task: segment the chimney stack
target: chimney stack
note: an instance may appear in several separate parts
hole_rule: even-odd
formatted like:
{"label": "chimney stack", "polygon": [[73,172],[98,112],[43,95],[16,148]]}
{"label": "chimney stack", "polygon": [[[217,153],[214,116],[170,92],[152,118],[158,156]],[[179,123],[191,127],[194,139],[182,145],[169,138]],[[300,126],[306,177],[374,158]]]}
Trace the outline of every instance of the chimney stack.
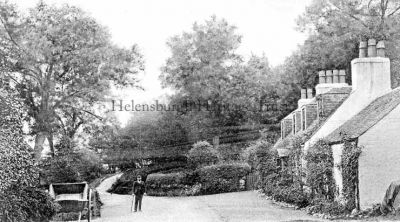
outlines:
{"label": "chimney stack", "polygon": [[377,53],[376,40],[374,39],[369,39],[368,42],[368,57],[376,57]]}
{"label": "chimney stack", "polygon": [[346,83],[346,74],[345,70],[339,70],[339,83]]}
{"label": "chimney stack", "polygon": [[376,49],[377,47],[377,56],[380,57],[385,57],[385,46],[384,41],[379,41],[377,44]]}
{"label": "chimney stack", "polygon": [[352,74],[352,90],[364,95],[365,99],[369,98],[370,99],[376,98],[383,95],[391,90],[390,65],[390,60],[384,57],[385,55],[385,46],[383,41],[379,41],[377,45],[375,39],[368,39],[368,53],[367,57],[362,57],[363,53],[361,52],[363,49],[363,42],[360,43],[360,58],[356,58],[351,62]]}
{"label": "chimney stack", "polygon": [[301,99],[307,99],[307,93],[306,89],[301,89]]}
{"label": "chimney stack", "polygon": [[313,97],[313,90],[311,88],[307,88],[307,99],[312,99]]}
{"label": "chimney stack", "polygon": [[325,72],[326,71],[323,70],[319,71],[319,84],[323,84],[326,83],[326,77]]}
{"label": "chimney stack", "polygon": [[359,58],[363,58],[367,57],[367,42],[365,41],[361,41],[359,45]]}
{"label": "chimney stack", "polygon": [[333,75],[332,70],[326,70],[326,83],[333,83]]}

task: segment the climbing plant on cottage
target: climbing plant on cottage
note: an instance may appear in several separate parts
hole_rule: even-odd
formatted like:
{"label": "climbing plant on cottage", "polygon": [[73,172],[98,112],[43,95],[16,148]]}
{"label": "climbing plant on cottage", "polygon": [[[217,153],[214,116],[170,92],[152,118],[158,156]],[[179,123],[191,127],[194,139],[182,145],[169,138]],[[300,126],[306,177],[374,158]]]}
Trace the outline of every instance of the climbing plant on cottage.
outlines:
{"label": "climbing plant on cottage", "polygon": [[342,172],[343,182],[343,196],[345,199],[345,206],[348,211],[350,211],[356,208],[359,209],[359,202],[357,199],[356,192],[358,192],[358,161],[360,156],[362,152],[362,147],[357,146],[357,145],[354,141],[350,141],[347,137],[343,137],[343,151],[342,158],[340,166]]}

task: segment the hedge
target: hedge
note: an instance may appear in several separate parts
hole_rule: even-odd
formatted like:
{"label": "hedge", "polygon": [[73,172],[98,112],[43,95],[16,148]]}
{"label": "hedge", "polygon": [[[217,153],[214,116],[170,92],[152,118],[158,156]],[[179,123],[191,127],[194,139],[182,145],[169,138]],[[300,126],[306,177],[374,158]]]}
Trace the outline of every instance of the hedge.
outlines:
{"label": "hedge", "polygon": [[187,164],[185,162],[179,161],[171,161],[171,162],[159,165],[155,165],[153,166],[134,169],[129,170],[123,173],[123,174],[112,186],[108,191],[109,192],[119,194],[130,194],[132,190],[133,181],[135,181],[138,175],[142,176],[143,180],[147,182],[147,176],[153,173],[166,172],[180,171],[184,170]]}
{"label": "hedge", "polygon": [[193,177],[193,173],[189,172],[179,172],[175,173],[164,174],[158,173],[149,175],[146,182],[147,186],[147,194],[150,196],[185,196],[196,195],[200,193],[199,185],[194,185],[192,177]]}
{"label": "hedge", "polygon": [[250,167],[248,164],[236,163],[232,163],[228,164],[219,164],[208,166],[203,167],[196,170],[195,172],[198,176],[198,182],[202,185],[200,190],[201,194],[214,194],[219,193],[239,191],[240,189],[239,182],[240,178],[246,176],[250,171]]}

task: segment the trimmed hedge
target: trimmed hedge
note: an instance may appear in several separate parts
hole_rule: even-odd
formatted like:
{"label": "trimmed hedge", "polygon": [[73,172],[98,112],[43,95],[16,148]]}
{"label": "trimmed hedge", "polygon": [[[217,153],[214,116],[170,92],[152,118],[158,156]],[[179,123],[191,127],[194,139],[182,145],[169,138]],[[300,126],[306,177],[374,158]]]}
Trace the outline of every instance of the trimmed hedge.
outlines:
{"label": "trimmed hedge", "polygon": [[147,194],[151,196],[186,196],[204,194],[212,194],[239,191],[240,189],[239,180],[250,172],[250,167],[248,164],[234,163],[229,164],[220,164],[202,167],[193,172],[181,172],[165,174],[158,173],[149,175],[147,178]]}
{"label": "trimmed hedge", "polygon": [[192,187],[189,184],[188,178],[192,174],[182,172],[173,173],[165,174],[158,173],[149,175],[146,182],[147,184],[147,194],[151,196],[179,196],[196,195],[197,193],[192,191]]}
{"label": "trimmed hedge", "polygon": [[219,193],[239,191],[240,189],[239,182],[240,178],[246,176],[250,171],[250,167],[248,164],[236,163],[232,163],[228,164],[220,164],[208,166],[203,167],[196,170],[195,172],[198,176],[198,182],[202,185],[200,190],[201,194],[214,194]]}

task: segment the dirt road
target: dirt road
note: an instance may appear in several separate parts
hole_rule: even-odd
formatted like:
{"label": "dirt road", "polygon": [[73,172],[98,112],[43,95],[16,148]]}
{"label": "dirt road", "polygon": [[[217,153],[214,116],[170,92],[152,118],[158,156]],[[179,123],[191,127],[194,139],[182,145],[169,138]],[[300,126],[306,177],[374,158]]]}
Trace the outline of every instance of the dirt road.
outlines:
{"label": "dirt road", "polygon": [[143,200],[142,212],[134,213],[130,212],[132,197],[128,195],[123,195],[109,194],[106,191],[117,178],[119,174],[103,181],[98,188],[104,205],[102,211],[102,218],[94,221],[99,222],[189,222],[239,222],[294,221],[321,221],[320,219],[309,216],[305,212],[282,208],[263,198],[259,197],[257,193],[251,191],[192,197],[153,197],[145,196]]}

